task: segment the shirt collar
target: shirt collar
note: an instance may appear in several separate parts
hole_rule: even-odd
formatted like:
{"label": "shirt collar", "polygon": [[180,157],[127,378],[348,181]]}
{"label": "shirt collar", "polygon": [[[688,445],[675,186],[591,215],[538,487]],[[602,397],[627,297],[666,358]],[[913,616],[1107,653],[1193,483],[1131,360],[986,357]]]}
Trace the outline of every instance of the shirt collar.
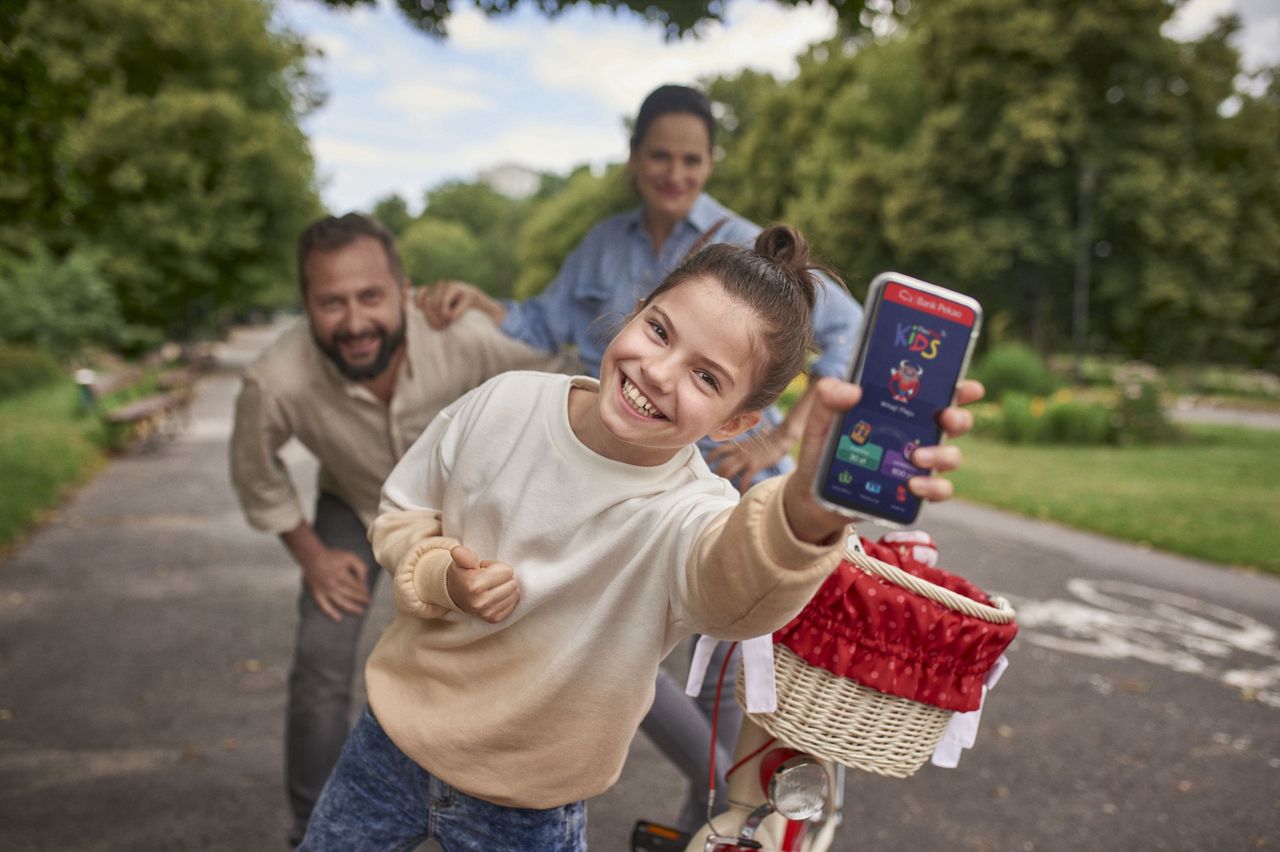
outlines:
{"label": "shirt collar", "polygon": [[695,202],[686,220],[690,224],[701,234],[708,230],[727,215],[727,210],[714,199],[705,193],[701,193]]}

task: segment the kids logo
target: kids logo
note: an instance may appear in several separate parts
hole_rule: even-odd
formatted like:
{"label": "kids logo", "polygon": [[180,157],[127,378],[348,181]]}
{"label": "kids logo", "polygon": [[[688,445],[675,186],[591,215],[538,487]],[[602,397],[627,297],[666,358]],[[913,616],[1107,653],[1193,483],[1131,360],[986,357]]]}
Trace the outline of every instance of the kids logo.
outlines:
{"label": "kids logo", "polygon": [[895,337],[895,346],[907,348],[910,352],[928,360],[936,358],[939,352],[942,340],[942,333],[916,324],[897,323]]}

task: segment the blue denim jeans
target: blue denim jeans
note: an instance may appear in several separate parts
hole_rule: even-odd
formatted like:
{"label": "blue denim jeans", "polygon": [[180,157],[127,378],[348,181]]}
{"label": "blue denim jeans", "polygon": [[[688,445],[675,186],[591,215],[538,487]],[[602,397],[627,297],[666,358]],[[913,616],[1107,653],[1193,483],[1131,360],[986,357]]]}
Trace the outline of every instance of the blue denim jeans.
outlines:
{"label": "blue denim jeans", "polygon": [[546,810],[505,807],[468,796],[429,774],[393,744],[367,706],[351,734],[312,814],[308,830],[299,850],[310,852],[388,852],[411,849],[432,837],[448,852],[579,852],[586,849],[586,804],[581,801]]}

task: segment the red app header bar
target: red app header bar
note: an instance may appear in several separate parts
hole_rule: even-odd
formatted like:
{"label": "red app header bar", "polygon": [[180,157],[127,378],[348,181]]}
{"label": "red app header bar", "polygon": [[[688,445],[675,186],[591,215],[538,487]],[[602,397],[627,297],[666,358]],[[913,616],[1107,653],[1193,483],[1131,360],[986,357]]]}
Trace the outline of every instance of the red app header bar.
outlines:
{"label": "red app header bar", "polygon": [[972,328],[975,322],[975,314],[971,308],[891,281],[886,288],[885,298],[889,301],[909,307]]}

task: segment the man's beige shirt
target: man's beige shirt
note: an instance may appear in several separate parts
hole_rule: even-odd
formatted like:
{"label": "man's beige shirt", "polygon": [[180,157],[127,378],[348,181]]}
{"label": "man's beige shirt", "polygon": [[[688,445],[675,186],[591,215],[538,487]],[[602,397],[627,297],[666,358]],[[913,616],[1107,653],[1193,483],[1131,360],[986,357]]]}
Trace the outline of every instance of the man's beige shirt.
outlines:
{"label": "man's beige shirt", "polygon": [[346,502],[368,527],[377,514],[381,487],[395,464],[441,409],[493,376],[512,369],[553,369],[552,358],[502,334],[484,315],[472,310],[443,332],[432,329],[417,310],[406,311],[406,357],[401,363],[390,405],[385,405],[359,383],[346,379],[315,344],[305,317],[286,330],[243,374],[243,385],[237,401],[231,448],[231,478],[248,522],[257,529],[278,534],[294,529],[306,517],[279,451],[290,438],[297,438],[320,461],[319,488]]}

